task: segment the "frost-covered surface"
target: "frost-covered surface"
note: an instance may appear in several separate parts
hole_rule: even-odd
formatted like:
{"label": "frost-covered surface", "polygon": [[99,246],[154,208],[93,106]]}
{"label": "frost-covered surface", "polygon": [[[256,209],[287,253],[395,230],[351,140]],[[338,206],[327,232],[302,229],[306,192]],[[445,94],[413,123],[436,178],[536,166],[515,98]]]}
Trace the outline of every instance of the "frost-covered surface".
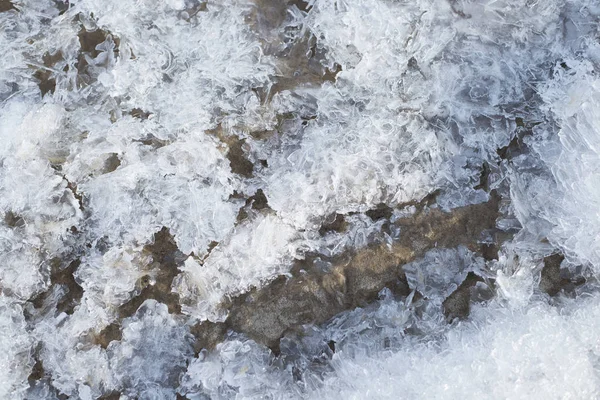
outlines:
{"label": "frost-covered surface", "polygon": [[266,216],[237,226],[236,232],[215,248],[201,264],[190,256],[185,262],[180,276],[174,279],[174,289],[179,292],[183,304],[182,311],[202,320],[223,321],[227,314],[218,308],[225,296],[232,296],[246,291],[253,285],[259,285],[266,280],[287,272],[286,266],[290,263],[296,249],[294,237],[295,231],[289,226],[281,222],[277,217]]}
{"label": "frost-covered surface", "polygon": [[[355,0],[218,0],[0,0],[0,398],[136,398],[175,399],[177,395],[198,398],[598,398],[600,293],[595,283],[600,269],[600,45],[598,41],[599,6],[592,0]],[[404,235],[401,222],[422,208],[452,209],[488,201],[500,204],[496,231],[472,232],[470,247],[424,249],[416,237],[402,254],[425,254],[404,266],[396,288],[384,289],[374,303],[354,304],[328,322],[294,327],[272,348],[231,329],[227,317],[236,304],[251,304],[255,294],[290,276],[301,277],[311,268],[326,273],[374,244],[392,247]],[[321,285],[344,289],[355,274]],[[423,234],[436,234],[445,227],[427,226]]]}
{"label": "frost-covered surface", "polygon": [[486,275],[483,271],[485,264],[484,258],[477,257],[464,246],[460,246],[456,250],[452,249],[435,249],[430,251],[420,260],[407,264],[403,268],[407,278],[408,285],[413,289],[430,299],[439,303],[452,294],[465,279],[469,272],[475,272],[479,275]]}

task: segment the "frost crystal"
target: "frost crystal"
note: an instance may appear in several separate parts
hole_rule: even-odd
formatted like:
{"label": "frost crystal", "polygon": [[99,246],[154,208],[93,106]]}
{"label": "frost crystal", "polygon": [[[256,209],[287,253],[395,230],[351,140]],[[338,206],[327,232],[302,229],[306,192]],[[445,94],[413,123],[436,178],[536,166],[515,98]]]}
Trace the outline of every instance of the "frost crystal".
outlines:
{"label": "frost crystal", "polygon": [[335,0],[0,0],[0,360],[0,398],[162,399],[193,398],[598,398],[598,332],[600,252],[600,45],[597,39],[600,7],[592,0]]}

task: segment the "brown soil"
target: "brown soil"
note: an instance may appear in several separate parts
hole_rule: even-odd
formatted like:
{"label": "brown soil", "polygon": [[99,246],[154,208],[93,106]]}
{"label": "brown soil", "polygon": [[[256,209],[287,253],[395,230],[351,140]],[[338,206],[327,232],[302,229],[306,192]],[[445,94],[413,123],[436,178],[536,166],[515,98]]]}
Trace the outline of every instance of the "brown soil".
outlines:
{"label": "brown soil", "polygon": [[298,261],[292,278],[280,277],[265,287],[253,290],[234,300],[227,323],[233,330],[247,334],[251,338],[276,350],[280,338],[287,332],[305,324],[320,324],[342,311],[365,305],[376,299],[380,290],[386,287],[401,295],[409,295],[409,289],[402,269],[403,265],[420,257],[433,247],[453,248],[463,244],[475,252],[480,250],[478,239],[483,231],[495,228],[495,223],[498,213],[498,197],[493,197],[488,203],[468,206],[445,213],[437,209],[423,208],[410,217],[398,220],[395,224],[402,232],[400,240],[390,246],[383,244],[359,250],[351,255],[347,254],[332,262],[332,267],[328,272],[313,267],[309,261]]}

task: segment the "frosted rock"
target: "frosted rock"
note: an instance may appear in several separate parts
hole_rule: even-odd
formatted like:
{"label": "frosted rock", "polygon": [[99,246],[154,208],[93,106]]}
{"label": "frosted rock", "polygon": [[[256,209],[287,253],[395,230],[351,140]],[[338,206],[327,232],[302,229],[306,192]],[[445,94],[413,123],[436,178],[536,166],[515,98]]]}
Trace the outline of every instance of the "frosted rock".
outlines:
{"label": "frosted rock", "polygon": [[221,321],[227,316],[218,306],[229,297],[243,293],[253,286],[260,286],[280,275],[288,272],[297,249],[299,236],[291,227],[273,215],[258,216],[238,226],[233,234],[217,246],[202,263],[190,257],[186,260],[181,273],[175,280],[174,290],[179,293],[185,304],[182,308],[184,312],[202,320]]}

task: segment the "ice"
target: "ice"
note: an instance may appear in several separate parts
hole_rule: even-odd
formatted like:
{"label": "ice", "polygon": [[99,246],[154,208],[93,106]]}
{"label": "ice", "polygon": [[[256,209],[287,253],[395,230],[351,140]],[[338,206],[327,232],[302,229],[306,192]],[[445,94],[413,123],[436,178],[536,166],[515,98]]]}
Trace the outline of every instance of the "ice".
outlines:
{"label": "ice", "polygon": [[[140,258],[137,254],[139,249],[121,249],[114,247],[103,254],[96,253],[86,257],[76,272],[76,277],[81,281],[86,297],[93,301],[95,305],[116,316],[117,312],[117,307],[127,302],[133,295],[139,281],[148,271],[139,267],[145,266],[147,269],[151,260]],[[110,286],[105,284],[111,282]]]}
{"label": "ice", "polygon": [[0,295],[0,363],[3,367],[0,373],[0,398],[17,398],[22,397],[28,386],[27,379],[33,366],[33,361],[31,357],[31,353],[34,342],[26,329],[26,322],[23,315],[23,310],[17,301],[11,299],[4,295]]}
{"label": "ice", "polygon": [[[232,227],[240,204],[226,201],[235,188],[235,180],[224,157],[218,150],[214,142],[208,138],[204,141],[192,141],[180,142],[151,151],[139,143],[107,150],[104,154],[117,150],[120,155],[120,165],[115,171],[103,174],[94,179],[84,179],[80,186],[82,193],[89,197],[89,206],[93,213],[93,222],[97,230],[107,236],[112,244],[139,244],[149,241],[148,232],[159,231],[162,226],[169,226],[182,252],[204,254],[211,241],[220,241]],[[74,170],[87,172],[85,167],[76,160],[73,164]],[[118,129],[114,134],[118,141],[121,137]],[[88,156],[84,158],[88,163],[94,159]],[[100,159],[97,164],[101,165],[104,160]],[[206,199],[202,203],[195,199]],[[103,146],[99,144],[95,149],[99,149]]]}
{"label": "ice", "polygon": [[202,354],[191,363],[186,374],[183,378],[180,390],[192,399],[208,396],[212,398],[260,398],[266,394],[277,395],[284,397],[286,380],[290,382],[285,373],[279,373],[270,368],[270,353],[261,348],[254,343],[240,338],[240,340],[233,339],[218,346],[215,355]]}
{"label": "ice", "polygon": [[[114,385],[106,352],[98,346],[94,346],[90,341],[90,336],[98,326],[102,327],[108,323],[109,318],[100,308],[83,299],[82,304],[71,316],[64,313],[56,315],[50,313],[44,316],[36,325],[34,335],[40,346],[40,358],[45,371],[51,371],[50,377],[52,386],[67,395],[75,396],[82,390],[90,390],[96,397],[105,390],[111,391]],[[83,389],[85,385],[88,389]]]}
{"label": "ice", "polygon": [[64,117],[64,108],[55,105],[33,106],[33,110],[18,102],[9,102],[0,112],[0,136],[4,144],[1,151],[3,167],[0,171],[0,209],[4,222],[0,228],[0,257],[4,266],[0,272],[5,288],[24,300],[44,289],[48,285],[46,271],[53,255],[62,255],[64,244],[69,242],[70,236],[67,231],[72,226],[77,224],[82,216],[75,198],[68,187],[68,182],[60,176],[56,175],[49,165],[49,161],[60,153],[64,146],[59,135],[61,124]]}
{"label": "ice", "polygon": [[376,398],[396,398],[398,393],[411,398],[524,398],[561,398],[572,396],[576,398],[592,398],[598,395],[598,381],[595,370],[597,346],[597,338],[588,324],[598,312],[598,298],[594,297],[579,307],[576,313],[565,315],[540,303],[524,310],[510,311],[503,308],[495,309],[492,316],[489,310],[483,310],[475,317],[477,322],[465,325],[446,334],[438,346],[423,344],[407,345],[397,353],[389,353],[379,357],[367,354],[348,361],[343,354],[334,358],[336,374],[324,382],[323,389],[310,394],[310,398],[358,398],[366,394]]}
{"label": "ice", "polygon": [[280,275],[288,272],[291,266],[291,262],[296,256],[301,257],[296,252],[302,243],[301,238],[292,227],[284,223],[277,217],[270,215],[263,216],[259,215],[254,220],[238,225],[234,233],[214,249],[206,259],[201,262],[191,257],[186,260],[181,274],[175,279],[174,290],[179,293],[184,302],[183,311],[201,320],[222,321],[227,316],[218,306],[227,299],[248,290],[253,286],[258,287]]}
{"label": "ice", "polygon": [[187,363],[192,354],[191,337],[187,328],[181,325],[169,314],[166,305],[148,299],[139,309],[136,315],[124,321],[123,326],[123,336],[120,342],[113,342],[107,350],[111,368],[114,374],[117,388],[121,389],[126,396],[137,396],[145,398],[174,398],[174,390],[177,386],[180,373],[184,371]]}
{"label": "ice", "polygon": [[457,249],[435,249],[426,253],[423,259],[407,264],[403,267],[410,288],[416,290],[423,295],[434,302],[440,303],[456,290],[466,277],[469,272],[474,272],[480,275],[485,275],[485,262],[482,257],[478,257],[462,245]]}
{"label": "ice", "polygon": [[[361,398],[366,395],[375,398],[394,398],[405,396],[412,398],[550,398],[592,398],[598,395],[597,361],[598,341],[595,326],[600,302],[597,292],[582,301],[565,300],[557,307],[551,306],[537,298],[531,298],[524,303],[509,295],[473,308],[471,320],[453,325],[446,324],[435,309],[420,303],[397,301],[389,292],[373,307],[357,310],[341,315],[321,329],[308,328],[299,336],[290,336],[289,345],[282,344],[282,360],[275,359],[267,348],[262,350],[251,341],[233,338],[218,347],[215,352],[202,356],[190,366],[181,389],[191,398],[201,398],[202,394],[217,398],[256,398],[267,395],[277,398]],[[533,284],[530,280],[507,278],[500,285],[506,285],[505,293],[513,293]],[[327,342],[333,343],[334,353],[328,348]],[[524,264],[518,267],[526,270],[529,266]],[[262,373],[255,373],[259,365]]]}
{"label": "ice", "polygon": [[600,203],[600,195],[597,189],[597,176],[594,172],[599,166],[599,138],[596,128],[600,121],[594,106],[600,99],[599,93],[600,85],[592,76],[589,64],[569,61],[566,71],[562,66],[556,66],[556,76],[553,81],[548,82],[544,92],[552,115],[557,119],[560,127],[557,134],[549,137],[546,141],[532,142],[532,146],[536,151],[535,155],[544,167],[544,172],[535,174],[527,171],[516,176],[513,188],[515,207],[522,222],[528,230],[540,236],[546,236],[552,243],[561,248],[575,262],[593,266],[595,272],[600,264],[600,255],[598,251],[597,210]]}
{"label": "ice", "polygon": [[[593,0],[357,0],[353,1],[195,0],[0,0],[0,360],[0,398],[178,398],[453,398],[598,398],[598,273],[600,269],[600,98],[598,24],[600,9]],[[314,267],[314,281],[367,247],[391,245],[406,234],[394,221],[428,209],[445,210],[488,201],[500,204],[495,230],[474,233],[470,247],[435,248],[403,268],[411,295],[383,289],[379,298],[345,311],[322,324],[291,327],[272,349],[227,328],[231,306],[253,303],[249,291],[268,293],[269,285]],[[566,256],[560,272],[578,277],[555,296],[539,290],[544,258],[549,255]],[[473,274],[484,278],[464,294],[471,314],[447,321],[444,303]],[[206,343],[198,337],[208,325],[220,333]],[[423,228],[440,235],[445,226]],[[384,209],[393,217],[371,217]],[[484,290],[495,298],[476,296]]]}

